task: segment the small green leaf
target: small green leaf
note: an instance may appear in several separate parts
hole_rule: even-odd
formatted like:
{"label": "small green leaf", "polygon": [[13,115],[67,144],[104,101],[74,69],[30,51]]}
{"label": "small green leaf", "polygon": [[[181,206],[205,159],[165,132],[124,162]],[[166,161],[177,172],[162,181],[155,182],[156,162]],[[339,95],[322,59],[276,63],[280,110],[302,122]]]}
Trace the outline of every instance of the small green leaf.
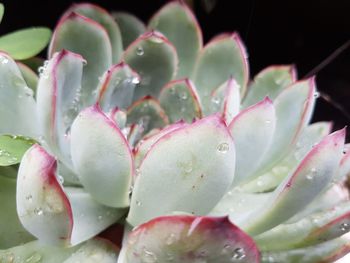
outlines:
{"label": "small green leaf", "polygon": [[185,4],[180,1],[173,1],[166,5],[151,18],[149,25],[149,29],[159,31],[167,37],[171,43],[173,43],[178,53],[179,61],[179,66],[177,78],[189,77],[193,70],[198,54],[202,47],[202,34],[198,23],[193,13]]}
{"label": "small green leaf", "polygon": [[38,75],[28,66],[22,63],[18,62],[17,63],[17,64],[26,83],[27,83],[28,87],[32,89],[34,93],[36,93],[36,89],[38,82]]}
{"label": "small green leaf", "polygon": [[131,14],[123,12],[115,12],[117,13],[112,13],[112,15],[117,23],[118,23],[122,37],[123,45],[124,49],[125,49],[135,40],[146,31],[146,27],[145,27],[144,23],[135,16]]}
{"label": "small green leaf", "polygon": [[154,97],[158,97],[161,88],[176,75],[178,60],[175,48],[162,34],[154,31],[143,34],[125,50],[123,58],[126,63],[140,75],[141,81],[137,88],[135,88],[134,101],[135,101],[145,96],[150,95]]}
{"label": "small green leaf", "polygon": [[169,124],[169,120],[164,110],[161,106],[157,100],[149,96],[147,96],[138,100],[131,105],[127,110],[127,124],[131,124],[135,123],[142,126],[144,130],[144,134],[145,134],[155,128],[161,128],[168,124]]}
{"label": "small green leaf", "polygon": [[22,157],[24,154],[35,142],[34,140],[27,137],[12,135],[1,135],[0,138],[0,166],[7,166],[16,164],[20,162]]}
{"label": "small green leaf", "polygon": [[0,49],[8,53],[12,58],[20,60],[25,59],[32,57],[36,55],[44,49],[48,43],[51,37],[51,30],[47,28],[41,27],[31,28],[19,30],[5,35],[0,38]]}
{"label": "small green leaf", "polygon": [[0,4],[0,23],[1,23],[4,13],[4,6],[1,2]]}

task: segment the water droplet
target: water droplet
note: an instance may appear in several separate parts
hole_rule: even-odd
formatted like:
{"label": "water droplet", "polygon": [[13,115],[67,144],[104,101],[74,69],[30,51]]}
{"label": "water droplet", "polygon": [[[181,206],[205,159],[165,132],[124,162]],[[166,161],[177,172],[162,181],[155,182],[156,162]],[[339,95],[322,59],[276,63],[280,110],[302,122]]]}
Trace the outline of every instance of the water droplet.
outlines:
{"label": "water droplet", "polygon": [[221,101],[219,97],[214,96],[214,98],[213,96],[211,100],[213,104],[220,104]]}
{"label": "water droplet", "polygon": [[166,244],[169,245],[175,244],[174,243],[176,240],[176,235],[172,233],[171,233],[166,240]]}
{"label": "water droplet", "polygon": [[43,211],[42,208],[35,208],[34,211],[34,213],[40,216],[41,215],[43,215]]}
{"label": "water droplet", "polygon": [[42,256],[40,254],[36,253],[33,254],[29,257],[27,258],[25,262],[28,263],[36,263],[41,262]]}
{"label": "water droplet", "polygon": [[320,97],[320,93],[317,91],[315,91],[314,94],[314,98],[316,99]]}
{"label": "water droplet", "polygon": [[188,174],[192,172],[193,170],[193,165],[191,161],[187,163],[186,163],[183,165],[184,171],[187,175]]}
{"label": "water droplet", "polygon": [[30,202],[32,202],[33,197],[31,196],[33,195],[28,195],[27,197],[26,195],[26,200]]}
{"label": "water droplet", "polygon": [[137,206],[141,206],[142,205],[141,201],[137,200],[136,199],[136,204]]}
{"label": "water droplet", "polygon": [[263,184],[264,184],[262,180],[257,180],[257,186],[263,186]]}
{"label": "water droplet", "polygon": [[187,100],[188,96],[187,92],[183,92],[179,94],[179,98],[183,100]]}
{"label": "water droplet", "polygon": [[9,61],[7,58],[3,57],[2,56],[1,63],[3,64],[7,64]]}
{"label": "water droplet", "polygon": [[268,125],[271,124],[271,120],[267,120],[264,122]]}
{"label": "water droplet", "polygon": [[313,179],[313,175],[311,174],[309,174],[305,177],[309,180],[312,180]]}
{"label": "water droplet", "polygon": [[131,195],[133,191],[133,187],[132,184],[129,188],[128,194]]}
{"label": "water droplet", "polygon": [[141,262],[144,263],[154,263],[158,262],[157,257],[153,252],[146,250],[148,249],[143,249],[141,257]]}
{"label": "water droplet", "polygon": [[224,143],[220,143],[217,147],[217,151],[219,151],[221,153],[227,153],[229,149],[229,144],[225,142]]}
{"label": "water droplet", "polygon": [[87,64],[87,61],[86,60],[82,60],[83,67],[84,66],[88,65]]}
{"label": "water droplet", "polygon": [[243,248],[237,248],[235,249],[234,249],[232,257],[233,260],[240,260],[244,258],[245,258],[246,254],[245,256],[245,252]]}
{"label": "water droplet", "polygon": [[136,85],[140,83],[140,82],[139,78],[135,77],[131,79],[131,83]]}
{"label": "water droplet", "polygon": [[340,226],[340,228],[342,232],[346,232],[350,230],[350,224],[346,223],[342,223]]}
{"label": "water droplet", "polygon": [[153,37],[149,39],[150,41],[154,43],[161,44],[164,42],[162,38],[163,37],[156,36],[158,37]]}
{"label": "water droplet", "polygon": [[117,77],[116,79],[115,77],[114,85],[117,86],[120,84],[121,80],[121,78]]}
{"label": "water droplet", "polygon": [[101,215],[99,215],[98,218],[98,220],[102,220],[103,216]]}
{"label": "water droplet", "polygon": [[144,55],[144,51],[142,47],[143,46],[139,46],[138,48],[137,46],[136,53],[139,57],[140,56]]}
{"label": "water droplet", "polygon": [[309,171],[311,172],[307,175],[306,174],[306,178],[309,180],[312,180],[317,173],[317,169],[315,168],[313,168]]}
{"label": "water droplet", "polygon": [[58,180],[60,184],[63,184],[64,183],[64,179],[63,176],[59,175],[58,176]]}

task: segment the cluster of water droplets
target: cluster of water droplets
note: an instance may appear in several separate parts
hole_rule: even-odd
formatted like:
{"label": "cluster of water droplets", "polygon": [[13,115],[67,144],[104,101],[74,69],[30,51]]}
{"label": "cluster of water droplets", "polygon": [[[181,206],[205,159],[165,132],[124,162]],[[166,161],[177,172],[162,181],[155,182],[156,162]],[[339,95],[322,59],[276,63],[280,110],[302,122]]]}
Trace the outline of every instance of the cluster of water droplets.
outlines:
{"label": "cluster of water droplets", "polygon": [[9,152],[5,150],[1,149],[0,150],[0,158],[4,158],[8,164],[12,164],[18,162],[18,158],[15,156],[14,156]]}
{"label": "cluster of water droplets", "polygon": [[47,69],[49,62],[48,60],[45,60],[42,67],[41,65],[38,69],[39,77],[42,78],[47,79],[49,76],[47,72]]}

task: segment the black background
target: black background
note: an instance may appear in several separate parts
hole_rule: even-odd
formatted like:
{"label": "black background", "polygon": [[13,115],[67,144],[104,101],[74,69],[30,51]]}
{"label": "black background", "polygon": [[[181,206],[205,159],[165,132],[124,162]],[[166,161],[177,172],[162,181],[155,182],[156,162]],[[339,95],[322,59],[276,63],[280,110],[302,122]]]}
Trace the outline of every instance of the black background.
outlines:
{"label": "black background", "polygon": [[[249,55],[251,74],[253,75],[265,67],[272,64],[296,64],[298,71],[298,75],[301,79],[310,72],[334,51],[350,40],[350,0],[239,0],[218,0],[209,2],[216,3],[214,9],[210,12],[206,12],[200,0],[194,0],[194,10],[202,27],[205,41],[221,32],[238,31],[245,42]],[[22,1],[11,0],[3,2],[5,6],[5,15],[0,28],[0,35],[18,29],[30,26],[47,26],[53,29],[64,10],[69,7],[71,3],[80,1]],[[321,70],[317,73],[317,84],[319,91],[326,93],[343,108],[343,111],[350,112],[350,46]],[[121,10],[133,13],[145,21],[167,1],[153,0],[116,0],[112,1],[91,1],[109,10]],[[346,113],[339,110],[332,104],[319,97],[313,120],[335,120],[335,130],[349,124],[350,120]]]}

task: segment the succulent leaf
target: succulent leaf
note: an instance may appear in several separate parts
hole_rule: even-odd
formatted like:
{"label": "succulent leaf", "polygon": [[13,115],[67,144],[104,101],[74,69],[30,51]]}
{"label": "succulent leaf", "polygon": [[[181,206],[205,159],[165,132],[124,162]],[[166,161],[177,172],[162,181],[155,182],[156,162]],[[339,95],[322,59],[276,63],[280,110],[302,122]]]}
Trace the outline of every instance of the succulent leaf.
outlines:
{"label": "succulent leaf", "polygon": [[97,89],[98,93],[98,101],[103,111],[107,112],[114,108],[119,108],[126,109],[132,102],[135,86],[140,82],[139,77],[129,66],[124,63],[119,64],[115,65],[108,69],[102,77],[100,84]]}
{"label": "succulent leaf", "polygon": [[[3,212],[0,215],[0,249],[6,249],[23,243],[24,242],[29,242],[35,238],[27,232],[23,227],[20,222],[16,210],[16,177],[9,175],[7,171],[1,167],[0,170],[0,206]],[[0,263],[1,261],[1,257],[0,255]]]}
{"label": "succulent leaf", "polygon": [[4,6],[1,2],[0,5],[0,24],[3,18],[4,12],[5,11]]}
{"label": "succulent leaf", "polygon": [[[225,193],[232,182],[235,163],[235,152],[233,140],[223,120],[214,115],[174,130],[161,137],[150,149],[141,163],[134,187],[128,218],[128,222],[135,226],[145,222],[155,217],[177,211],[191,213],[197,215],[204,215],[210,211]],[[158,193],[152,196],[148,193]]]}
{"label": "succulent leaf", "polygon": [[232,191],[228,191],[225,195],[217,204],[216,206],[210,213],[211,216],[223,216],[228,215],[231,222],[232,222],[238,226],[242,223],[251,212],[260,208],[264,206],[272,195],[272,193],[257,193],[259,194],[245,193]]}
{"label": "succulent leaf", "polygon": [[261,251],[266,251],[285,250],[318,244],[341,236],[350,231],[350,202],[346,202],[324,211],[312,214],[294,223],[288,224],[282,224],[262,234],[255,237],[254,238],[258,245]]}
{"label": "succulent leaf", "polygon": [[232,121],[228,127],[235,142],[237,154],[236,161],[237,162],[233,184],[236,185],[251,180],[255,174],[254,172],[258,169],[265,155],[271,144],[275,132],[276,120],[276,115],[274,106],[272,102],[269,98],[265,98],[264,100],[254,105],[239,113]]}
{"label": "succulent leaf", "polygon": [[175,47],[178,53],[179,61],[179,67],[176,78],[189,77],[192,73],[198,54],[202,47],[202,33],[199,25],[192,11],[182,1],[172,1],[160,9],[151,19],[148,26],[149,29],[156,30],[164,34]]}
{"label": "succulent leaf", "polygon": [[293,145],[293,149],[288,153],[286,157],[270,169],[264,173],[260,175],[255,179],[247,183],[240,186],[240,190],[247,192],[263,192],[270,191],[276,188],[284,179],[291,172],[297,167],[302,160],[312,148],[312,147],[318,143],[326,136],[331,132],[332,124],[328,122],[317,122],[319,123],[314,123],[304,128],[299,137],[297,142]]}
{"label": "succulent leaf", "polygon": [[65,190],[70,202],[72,208],[73,218],[74,225],[73,226],[70,243],[71,245],[75,245],[87,240],[91,238],[119,220],[127,211],[124,209],[117,209],[99,204],[99,203],[94,200],[89,193],[85,192],[82,188],[71,187],[67,187]]}
{"label": "succulent leaf", "polygon": [[55,54],[43,70],[38,84],[37,95],[37,110],[40,133],[44,138],[51,151],[57,156],[69,167],[71,167],[70,152],[70,131],[72,122],[77,115],[81,106],[80,96],[81,90],[81,83],[84,59],[80,55],[64,50]]}
{"label": "succulent leaf", "polygon": [[76,251],[80,246],[71,247],[69,248],[65,248],[58,246],[52,246],[41,242],[36,240],[34,241],[19,245],[15,247],[5,250],[0,250],[0,262],[9,263],[9,262],[14,263],[20,263],[25,262],[34,263],[38,262],[53,263],[61,263],[65,260],[70,257],[70,255]]}
{"label": "succulent leaf", "polygon": [[73,163],[75,170],[79,176],[81,182],[87,191],[100,203],[113,207],[126,207],[129,203],[129,190],[133,173],[133,162],[130,149],[128,143],[123,135],[117,125],[102,112],[98,105],[94,105],[82,111],[73,122],[71,130],[71,154]]}
{"label": "succulent leaf", "polygon": [[0,53],[0,89],[1,93],[0,100],[0,134],[19,134],[35,138],[38,134],[37,125],[36,126],[37,119],[35,101],[33,97],[33,91],[29,88],[24,80],[18,67],[11,57],[4,53]]}
{"label": "succulent leaf", "polygon": [[319,245],[296,249],[284,251],[268,252],[262,253],[262,258],[261,262],[264,263],[282,262],[286,263],[303,262],[313,263],[326,262],[334,262],[345,255],[350,252],[350,233],[343,236],[320,244]]}
{"label": "succulent leaf", "polygon": [[212,113],[221,112],[226,124],[230,124],[233,118],[239,113],[240,105],[240,99],[239,86],[235,80],[231,77],[224,83],[217,88],[211,95],[211,100],[209,106],[205,105],[210,109],[206,110]]}
{"label": "succulent leaf", "polygon": [[161,91],[159,97],[160,104],[165,111],[171,123],[181,120],[183,120],[189,123],[198,118],[198,119],[202,117],[202,108],[200,100],[196,90],[192,82],[188,79],[182,79],[169,82]]}
{"label": "succulent leaf", "polygon": [[149,96],[146,96],[133,103],[127,110],[127,123],[130,124],[135,123],[143,127],[144,134],[155,128],[161,128],[169,123],[168,117],[162,108],[157,100]]}
{"label": "succulent leaf", "polygon": [[37,74],[28,66],[20,62],[17,62],[17,65],[19,68],[23,77],[23,78],[27,84],[27,86],[33,90],[34,94],[36,93],[36,90],[38,82],[39,79]]}
{"label": "succulent leaf", "polygon": [[294,216],[287,221],[286,220],[286,224],[294,223],[303,219],[303,218],[315,213],[334,208],[339,204],[343,203],[350,200],[349,191],[344,185],[340,184],[332,183],[327,188],[327,189],[320,193],[320,195],[313,200],[309,205]]}
{"label": "succulent leaf", "polygon": [[83,74],[81,96],[81,101],[84,106],[88,106],[94,104],[94,96],[91,96],[98,84],[99,78],[112,64],[112,49],[110,40],[107,31],[98,23],[91,19],[73,12],[69,13],[71,14],[65,16],[61,19],[54,32],[49,49],[49,57],[52,58],[56,52],[60,51],[65,49],[80,54],[87,61],[87,65],[84,67]]}
{"label": "succulent leaf", "polygon": [[127,119],[127,116],[126,111],[120,109],[116,107],[107,113],[109,118],[115,122],[119,129],[121,129],[125,128]]}
{"label": "succulent leaf", "polygon": [[66,15],[69,15],[70,13],[75,12],[79,14],[89,18],[95,21],[101,25],[106,30],[111,44],[112,50],[112,63],[118,63],[121,57],[123,51],[122,38],[120,30],[118,24],[114,20],[112,16],[104,9],[96,5],[88,3],[82,3],[78,4],[74,4],[66,11]]}
{"label": "succulent leaf", "polygon": [[334,179],[334,181],[339,182],[346,180],[350,173],[350,152],[349,150],[345,150],[345,152],[340,163],[338,170]]}
{"label": "succulent leaf", "polygon": [[21,159],[24,154],[32,145],[36,143],[35,140],[29,139],[31,138],[21,136],[13,135],[0,135],[0,166],[8,166],[12,165],[17,164],[21,161]]}
{"label": "succulent leaf", "polygon": [[41,241],[53,245],[61,244],[68,245],[75,245],[85,241],[94,236],[117,221],[125,212],[123,209],[114,209],[110,207],[105,207],[98,203],[80,188],[68,188],[63,190],[61,183],[61,179],[57,172],[57,161],[51,156],[39,145],[34,145],[24,156],[19,169],[17,184],[17,211],[20,221],[27,230]]}
{"label": "succulent leaf", "polygon": [[112,15],[119,26],[122,37],[123,47],[125,48],[127,47],[135,40],[146,31],[146,28],[143,22],[133,15],[125,12],[112,12]]}
{"label": "succulent leaf", "polygon": [[69,244],[73,222],[71,206],[67,197],[56,175],[56,168],[57,164],[55,159],[51,156],[40,146],[36,144],[29,149],[23,157],[18,173],[16,197],[17,207],[17,213],[22,224],[32,235],[49,244]]}
{"label": "succulent leaf", "polygon": [[267,96],[272,100],[274,100],[284,88],[290,85],[296,81],[296,70],[294,66],[286,65],[288,66],[281,65],[276,66],[271,66],[264,69],[255,76],[254,80],[250,86],[249,84],[247,95],[243,100],[242,104],[242,108],[245,108],[254,104],[258,102]]}
{"label": "succulent leaf", "polygon": [[72,263],[81,262],[90,263],[94,262],[109,263],[116,262],[119,252],[117,248],[105,240],[96,238],[88,241],[81,245],[68,248],[49,246],[38,241],[34,241],[6,250],[0,251],[0,262],[23,263],[21,262],[35,263],[39,262],[52,263]]}
{"label": "succulent leaf", "polygon": [[170,261],[188,263],[203,261],[210,263],[243,262],[250,262],[248,263],[260,262],[260,257],[259,252],[252,239],[229,221],[227,217],[214,218],[208,217],[180,216],[168,216],[156,218],[138,227],[130,233],[127,242],[123,248],[118,263],[165,262]]}
{"label": "succulent leaf", "polygon": [[125,51],[123,58],[127,64],[137,72],[141,78],[141,82],[135,90],[134,101],[148,95],[155,97],[158,97],[161,88],[176,75],[178,60],[176,51],[173,45],[160,33],[153,31],[152,32],[148,32],[142,35],[133,42]]}
{"label": "succulent leaf", "polygon": [[232,77],[236,80],[240,87],[240,92],[241,96],[244,96],[248,80],[249,71],[247,61],[247,56],[240,38],[236,32],[232,34],[226,34],[213,39],[201,51],[195,66],[193,77],[195,85],[202,100],[204,105],[206,105],[212,91],[231,77]]}
{"label": "succulent leaf", "polygon": [[23,29],[4,35],[0,37],[0,50],[6,52],[14,59],[21,60],[29,58],[34,56],[41,52],[48,44],[51,37],[51,30],[47,28],[41,27],[35,27],[33,28]]}
{"label": "succulent leaf", "polygon": [[275,110],[277,119],[275,133],[271,146],[263,162],[267,166],[271,166],[284,157],[293,145],[297,143],[299,135],[309,122],[313,111],[315,99],[315,82],[314,77],[306,80],[300,81],[293,84],[280,93],[278,97],[274,101]]}
{"label": "succulent leaf", "polygon": [[331,181],[339,164],[344,144],[345,129],[333,133],[322,140],[318,145],[313,148],[303,160],[295,171],[288,176],[279,186],[274,192],[273,196],[268,200],[269,206],[265,206],[251,213],[248,218],[244,223],[243,229],[252,235],[256,235],[274,227],[293,216],[299,211],[307,206]]}

